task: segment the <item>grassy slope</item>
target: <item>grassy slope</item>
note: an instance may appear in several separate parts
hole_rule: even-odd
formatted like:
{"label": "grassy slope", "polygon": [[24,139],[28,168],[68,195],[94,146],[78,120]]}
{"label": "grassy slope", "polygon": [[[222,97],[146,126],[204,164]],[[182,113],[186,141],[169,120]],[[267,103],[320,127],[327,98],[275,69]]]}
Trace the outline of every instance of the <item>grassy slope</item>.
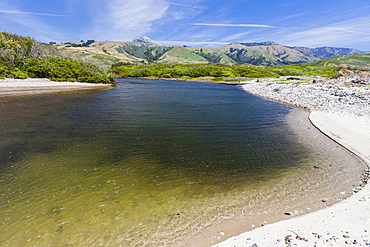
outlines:
{"label": "grassy slope", "polygon": [[370,53],[365,54],[347,55],[338,56],[325,59],[316,62],[310,63],[310,64],[318,66],[326,66],[337,67],[354,69],[363,70],[370,70]]}
{"label": "grassy slope", "polygon": [[[143,60],[127,54],[129,53],[119,52],[115,49],[122,46],[124,42],[106,41],[98,41],[91,44],[87,47],[73,47],[68,44],[60,44],[54,45],[59,49],[69,53],[77,55],[86,57],[107,66],[109,66],[114,63],[116,63],[120,61],[125,62],[140,62]],[[72,42],[71,43],[79,44],[82,42]]]}
{"label": "grassy slope", "polygon": [[181,63],[185,64],[198,63],[207,63],[207,60],[202,57],[183,47],[177,46],[171,50],[163,55],[158,61],[158,62],[163,63]]}
{"label": "grassy slope", "polygon": [[[318,59],[313,56],[308,56],[298,51],[282,45],[274,45],[268,46],[264,45],[258,46],[247,46],[240,44],[232,44],[216,48],[220,51],[234,58],[238,56],[240,60],[237,62],[241,62],[244,60],[249,62],[246,58],[250,57],[254,57],[259,58],[261,65],[271,65],[288,64],[295,63],[310,62]],[[237,58],[233,60],[238,60]]]}
{"label": "grassy slope", "polygon": [[[279,44],[269,45],[246,46],[242,44],[232,44],[216,48],[204,47],[195,48],[191,47],[166,47],[162,46],[148,49],[135,43],[129,42],[98,41],[86,47],[70,47],[66,44],[55,45],[60,49],[92,59],[104,65],[108,66],[118,62],[134,63],[137,64],[147,63],[149,59],[154,57],[156,62],[169,64],[180,63],[184,64],[201,63],[214,63],[231,64],[242,63],[264,65],[272,65],[293,64],[309,62],[306,66],[315,66],[310,68],[296,67],[287,67],[277,69],[289,74],[295,74],[295,71],[311,71],[310,75],[322,70],[325,74],[333,76],[336,72],[329,68],[319,68],[320,66],[325,67],[346,67],[364,70],[369,70],[369,60],[370,54],[361,54],[341,56],[325,59],[321,61],[317,61],[317,57],[313,55],[304,54],[304,52],[287,47]],[[277,67],[272,70],[276,71]]]}
{"label": "grassy slope", "polygon": [[[250,63],[258,65],[268,65],[287,64],[305,62],[310,62],[318,59],[313,56],[309,56],[305,55],[299,51],[278,44],[270,46],[264,45],[251,47],[240,44],[232,44],[216,48],[204,47],[197,48],[189,47],[174,47],[172,52],[172,47],[161,46],[156,48],[150,48],[149,56],[145,53],[148,48],[131,42],[98,41],[86,47],[73,47],[68,44],[61,44],[55,45],[60,49],[76,54],[85,56],[105,65],[110,65],[119,61],[131,63],[147,63],[151,59],[150,56],[159,54],[162,55],[156,62],[171,63],[183,63],[187,64],[192,63],[205,62],[229,64],[246,63]],[[76,44],[82,43],[80,42],[73,42]]]}

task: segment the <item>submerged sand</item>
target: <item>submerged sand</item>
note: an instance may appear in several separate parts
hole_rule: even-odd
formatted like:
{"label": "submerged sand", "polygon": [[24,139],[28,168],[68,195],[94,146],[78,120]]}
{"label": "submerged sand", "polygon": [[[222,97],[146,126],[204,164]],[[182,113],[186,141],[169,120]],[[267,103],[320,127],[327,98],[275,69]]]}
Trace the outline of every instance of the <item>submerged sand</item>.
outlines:
{"label": "submerged sand", "polygon": [[[242,87],[247,91],[268,98],[312,110],[309,117],[313,125],[324,134],[356,155],[370,166],[370,139],[369,96],[370,88],[366,87],[358,89],[351,86],[346,86],[342,83],[330,81],[330,83],[321,82],[319,86],[310,83],[300,85],[294,84],[282,85],[269,82],[261,83],[252,83]],[[370,246],[370,186],[365,184],[370,175],[368,169],[364,174],[363,186],[353,189],[353,195],[345,200],[321,210],[265,226],[241,234],[213,246],[224,247],[235,246],[239,247],[286,246]]]}
{"label": "submerged sand", "polygon": [[[347,246],[351,245],[362,246],[370,246],[370,186],[365,186],[364,188],[347,199],[332,206],[318,211],[294,218],[269,225],[267,225],[231,238],[215,246],[277,246]],[[315,126],[319,127],[321,131],[356,154],[370,165],[370,122],[362,118],[342,116],[335,114],[320,112],[311,112],[310,119]]]}

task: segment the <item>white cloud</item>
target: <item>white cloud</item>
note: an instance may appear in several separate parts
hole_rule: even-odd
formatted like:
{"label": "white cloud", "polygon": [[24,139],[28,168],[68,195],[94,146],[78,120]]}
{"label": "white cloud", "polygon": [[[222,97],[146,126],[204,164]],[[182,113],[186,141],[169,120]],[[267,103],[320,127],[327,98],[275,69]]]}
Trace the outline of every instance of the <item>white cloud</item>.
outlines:
{"label": "white cloud", "polygon": [[[169,6],[169,4],[162,0],[115,0],[107,2],[108,7],[107,12],[104,11],[96,22],[95,30],[100,33],[99,35],[101,38],[113,40],[121,40],[123,41],[130,40],[141,37],[150,30],[154,21],[158,20],[164,17]],[[101,16],[107,16],[104,18]]]}
{"label": "white cloud", "polygon": [[227,36],[221,40],[224,41],[231,41],[235,40],[240,41],[241,38],[245,38],[245,37],[253,32],[249,31],[247,32],[239,33]]}
{"label": "white cloud", "polygon": [[47,15],[61,17],[65,17],[57,15],[41,13],[25,12],[15,8],[2,2],[0,5],[0,13],[7,13],[9,14],[0,15],[0,29],[7,32],[14,33],[25,36],[29,36],[36,39],[40,41],[46,42],[54,40],[60,40],[62,35],[53,27],[49,25],[49,24],[39,20],[37,16],[42,15]]}
{"label": "white cloud", "polygon": [[278,28],[273,26],[268,25],[252,24],[226,24],[208,23],[194,23],[191,25],[200,26],[210,26],[227,27],[249,27],[272,28]]}
{"label": "white cloud", "polygon": [[20,14],[35,15],[47,16],[58,17],[68,17],[68,15],[51,14],[45,13],[40,13],[28,12],[18,11],[4,10],[0,10],[0,13],[16,14]]}
{"label": "white cloud", "polygon": [[359,17],[361,18],[350,19],[350,20],[334,23],[326,26],[313,28],[288,34],[282,39],[284,43],[295,45],[303,45],[312,47],[323,46],[355,46],[359,43],[370,42],[370,17]]}

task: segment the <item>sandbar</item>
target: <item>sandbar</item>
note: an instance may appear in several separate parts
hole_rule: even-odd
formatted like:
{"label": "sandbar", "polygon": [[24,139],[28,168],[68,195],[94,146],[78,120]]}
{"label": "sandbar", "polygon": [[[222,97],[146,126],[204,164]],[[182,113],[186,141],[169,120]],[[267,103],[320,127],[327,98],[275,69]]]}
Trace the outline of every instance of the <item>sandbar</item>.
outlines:
{"label": "sandbar", "polygon": [[60,82],[52,81],[48,79],[37,79],[33,78],[21,79],[13,79],[8,78],[4,79],[0,79],[0,96],[12,96],[19,95],[40,94],[61,92],[81,90],[104,89],[111,88],[113,84],[98,84],[75,82]]}

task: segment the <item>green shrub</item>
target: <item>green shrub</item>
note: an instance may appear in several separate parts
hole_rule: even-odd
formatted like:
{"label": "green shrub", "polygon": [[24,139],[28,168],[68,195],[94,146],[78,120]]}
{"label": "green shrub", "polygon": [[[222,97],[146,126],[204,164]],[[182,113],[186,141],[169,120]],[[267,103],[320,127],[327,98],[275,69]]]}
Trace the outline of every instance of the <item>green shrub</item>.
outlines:
{"label": "green shrub", "polygon": [[28,78],[28,74],[22,71],[17,68],[11,71],[10,72],[11,77],[18,79],[24,79]]}
{"label": "green shrub", "polygon": [[[3,77],[10,77],[23,79],[28,77],[39,78],[49,78],[53,80],[64,81],[83,81],[93,83],[114,83],[114,79],[104,71],[100,69],[94,64],[70,58],[63,54],[54,47],[46,44],[41,44],[30,38],[2,32],[0,34],[0,66],[1,64],[0,75]],[[93,40],[89,40],[84,44],[87,46],[94,42]]]}

